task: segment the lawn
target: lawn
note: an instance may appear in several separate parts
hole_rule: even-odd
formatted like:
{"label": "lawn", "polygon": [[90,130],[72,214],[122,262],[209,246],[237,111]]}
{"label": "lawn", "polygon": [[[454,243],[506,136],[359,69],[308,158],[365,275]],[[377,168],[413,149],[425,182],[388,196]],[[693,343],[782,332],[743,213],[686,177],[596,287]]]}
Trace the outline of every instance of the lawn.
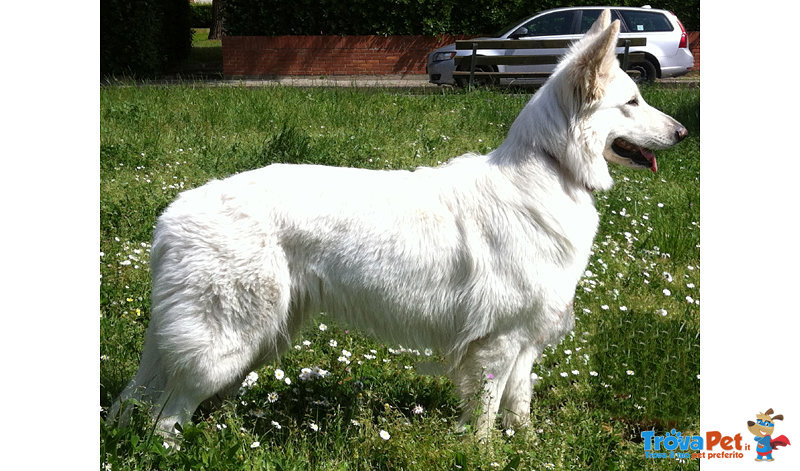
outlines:
{"label": "lawn", "polygon": [[194,28],[192,31],[192,48],[221,48],[221,40],[209,39],[209,28]]}
{"label": "lawn", "polygon": [[[602,221],[589,266],[576,292],[574,333],[547,352],[531,372],[540,378],[535,388],[530,429],[498,430],[489,443],[478,443],[471,434],[456,434],[457,400],[452,383],[442,377],[419,374],[419,364],[436,359],[438,352],[384,344],[320,314],[295,340],[293,349],[279,361],[253,373],[237,395],[195,415],[180,450],[166,449],[142,416],[125,430],[101,425],[100,461],[114,469],[298,469],[342,470],[365,469],[698,469],[699,462],[645,459],[640,431],[667,432],[673,428],[686,435],[699,431],[699,312],[700,267],[699,174],[700,165],[699,90],[650,87],[642,90],[647,101],[683,122],[691,136],[671,150],[658,152],[659,173],[612,167],[616,185],[611,191],[595,195]],[[101,267],[101,405],[106,409],[135,372],[149,315],[148,252],[156,217],[178,193],[213,179],[276,162],[297,162],[379,169],[410,169],[421,165],[434,166],[464,152],[487,152],[499,145],[529,96],[501,90],[458,91],[442,90],[417,94],[406,91],[272,87],[259,88],[149,87],[110,86],[101,88],[101,242],[99,263]]]}
{"label": "lawn", "polygon": [[194,28],[192,36],[192,47],[188,57],[170,72],[175,75],[179,75],[185,77],[190,77],[195,76],[200,77],[204,76],[209,77],[221,77],[222,73],[222,53],[221,40],[208,40],[209,28]]}

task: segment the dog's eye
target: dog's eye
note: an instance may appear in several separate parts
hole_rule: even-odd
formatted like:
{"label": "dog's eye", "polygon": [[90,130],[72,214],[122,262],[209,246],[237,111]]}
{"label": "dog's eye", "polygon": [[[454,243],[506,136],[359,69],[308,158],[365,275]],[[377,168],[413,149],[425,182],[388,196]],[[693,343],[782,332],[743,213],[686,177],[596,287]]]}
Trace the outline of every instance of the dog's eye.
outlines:
{"label": "dog's eye", "polygon": [[633,97],[628,103],[627,101],[627,105],[634,106],[638,106],[639,102],[637,97]]}

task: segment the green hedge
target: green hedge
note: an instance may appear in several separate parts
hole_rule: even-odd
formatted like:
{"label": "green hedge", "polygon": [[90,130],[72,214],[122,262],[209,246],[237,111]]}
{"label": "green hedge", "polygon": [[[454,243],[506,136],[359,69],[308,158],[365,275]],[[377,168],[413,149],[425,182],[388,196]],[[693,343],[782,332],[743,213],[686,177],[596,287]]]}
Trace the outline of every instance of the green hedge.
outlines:
{"label": "green hedge", "polygon": [[[255,1],[249,0],[227,0],[225,21],[226,35],[366,35],[371,34],[386,35],[491,34],[514,21],[547,9],[565,6],[598,5],[597,0],[485,0],[481,1],[469,0],[352,0],[345,2],[338,0],[295,0],[291,2],[272,0]],[[687,30],[699,30],[699,0],[668,0],[658,3],[651,3],[652,7],[671,10],[680,18]],[[642,0],[621,0],[613,3],[622,6],[642,6]]]}
{"label": "green hedge", "polygon": [[212,4],[207,4],[191,3],[191,26],[194,28],[210,28],[212,21]]}
{"label": "green hedge", "polygon": [[191,49],[191,18],[188,0],[101,0],[100,27],[100,57],[102,77],[117,76],[142,77],[153,77],[163,73],[171,65],[187,57]]}

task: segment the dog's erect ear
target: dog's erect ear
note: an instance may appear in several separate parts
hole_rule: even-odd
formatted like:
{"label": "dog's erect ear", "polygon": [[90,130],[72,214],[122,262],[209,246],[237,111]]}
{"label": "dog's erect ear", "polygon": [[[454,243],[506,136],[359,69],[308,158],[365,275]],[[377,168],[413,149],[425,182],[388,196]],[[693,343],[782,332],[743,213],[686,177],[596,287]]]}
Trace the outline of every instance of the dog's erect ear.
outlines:
{"label": "dog's erect ear", "polygon": [[775,420],[784,420],[784,416],[781,414],[779,414],[772,417],[773,422]]}
{"label": "dog's erect ear", "polygon": [[772,408],[769,408],[764,414],[766,415],[770,415],[774,412]]}
{"label": "dog's erect ear", "polygon": [[[588,35],[576,44],[571,54],[570,72],[569,76],[574,87],[585,103],[590,103],[601,99],[604,95],[606,85],[611,80],[614,69],[618,67],[616,52],[616,46],[620,25],[620,21],[616,20],[606,28],[592,35]],[[603,15],[593,25],[592,30],[603,20]]]}
{"label": "dog's erect ear", "polygon": [[601,13],[597,19],[586,33],[587,36],[596,34],[606,29],[610,24],[610,10],[605,8]]}

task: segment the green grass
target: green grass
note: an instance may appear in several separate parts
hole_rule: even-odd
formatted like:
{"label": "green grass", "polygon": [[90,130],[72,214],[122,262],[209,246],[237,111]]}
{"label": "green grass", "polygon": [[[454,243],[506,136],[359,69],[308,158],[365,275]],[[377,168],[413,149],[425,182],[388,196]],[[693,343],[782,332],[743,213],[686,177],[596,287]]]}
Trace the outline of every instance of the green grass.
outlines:
{"label": "green grass", "polygon": [[[576,329],[560,345],[548,350],[532,372],[539,376],[532,405],[532,426],[510,436],[499,430],[488,444],[478,444],[472,435],[453,432],[458,403],[452,384],[443,378],[418,374],[415,366],[429,359],[424,352],[411,352],[371,339],[320,314],[295,340],[296,347],[276,363],[258,370],[259,379],[241,394],[197,415],[185,430],[182,450],[166,450],[143,416],[124,430],[101,425],[100,460],[115,469],[336,469],[696,469],[699,463],[644,459],[640,430],[695,432],[699,430],[699,90],[644,88],[645,99],[683,122],[691,136],[671,150],[658,152],[659,174],[612,167],[617,185],[609,192],[596,195],[602,221],[587,274],[576,290]],[[149,313],[148,249],[156,217],[179,192],[240,171],[277,162],[306,162],[380,169],[406,169],[443,162],[466,151],[487,152],[498,145],[529,96],[498,91],[411,93],[384,90],[271,88],[196,88],[182,87],[105,87],[101,89],[101,405],[107,407],[135,372]],[[318,366],[331,374],[314,381],[300,381],[301,368]],[[275,378],[276,367],[292,380],[291,385]],[[343,349],[352,353],[349,365],[339,361]],[[381,429],[392,435],[388,441],[379,436]]]}
{"label": "green grass", "polygon": [[221,47],[221,40],[208,39],[209,33],[209,28],[193,28],[192,47],[195,48],[216,48]]}
{"label": "green grass", "polygon": [[209,28],[193,28],[192,45],[189,55],[173,72],[184,76],[201,75],[221,75],[222,69],[222,53],[221,40],[208,40]]}

